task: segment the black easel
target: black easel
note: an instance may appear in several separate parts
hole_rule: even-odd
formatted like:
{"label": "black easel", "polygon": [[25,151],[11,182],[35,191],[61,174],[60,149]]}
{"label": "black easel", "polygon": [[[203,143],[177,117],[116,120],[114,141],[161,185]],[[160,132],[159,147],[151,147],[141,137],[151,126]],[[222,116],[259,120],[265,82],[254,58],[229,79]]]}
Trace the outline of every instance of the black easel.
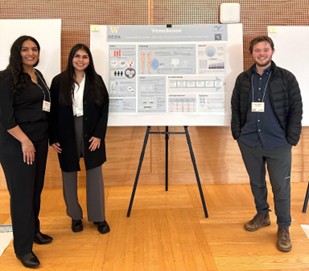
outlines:
{"label": "black easel", "polygon": [[304,200],[302,212],[305,213],[306,213],[308,203],[309,197],[309,184],[308,182],[305,198]]}
{"label": "black easel", "polygon": [[197,183],[198,185],[200,195],[204,212],[206,219],[208,216],[208,214],[205,201],[201,184],[196,163],[190,137],[187,126],[184,126],[184,132],[169,132],[168,127],[165,127],[165,132],[153,132],[149,130],[151,130],[151,126],[147,126],[146,132],[140,157],[137,171],[134,184],[128,209],[127,216],[128,218],[130,215],[131,211],[137,186],[140,173],[142,165],[147,144],[149,136],[149,134],[165,134],[165,190],[168,191],[168,145],[169,135],[172,134],[184,134],[186,135],[187,143],[189,148],[191,159],[193,166]]}

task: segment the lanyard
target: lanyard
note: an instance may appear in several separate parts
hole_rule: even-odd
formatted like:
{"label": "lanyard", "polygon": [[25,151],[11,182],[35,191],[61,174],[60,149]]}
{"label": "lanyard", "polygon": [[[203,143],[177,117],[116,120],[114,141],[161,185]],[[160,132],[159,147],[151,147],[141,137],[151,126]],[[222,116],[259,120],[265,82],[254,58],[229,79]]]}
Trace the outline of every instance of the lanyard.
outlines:
{"label": "lanyard", "polygon": [[38,73],[35,71],[36,74],[40,80],[43,84],[45,89],[45,92],[42,88],[38,82],[37,84],[41,90],[43,94],[44,100],[44,101],[48,101],[46,99],[46,95],[45,93],[49,94],[48,95],[48,99],[50,100],[48,100],[50,103],[51,99],[50,92],[48,87],[44,81],[39,74],[40,73]]}
{"label": "lanyard", "polygon": [[[262,99],[261,103],[262,102],[263,102],[268,85],[271,75],[272,71],[271,73],[271,70],[265,85],[264,88]],[[252,93],[252,102],[254,102],[254,82],[253,77],[254,79],[254,75],[253,73],[251,77]]]}

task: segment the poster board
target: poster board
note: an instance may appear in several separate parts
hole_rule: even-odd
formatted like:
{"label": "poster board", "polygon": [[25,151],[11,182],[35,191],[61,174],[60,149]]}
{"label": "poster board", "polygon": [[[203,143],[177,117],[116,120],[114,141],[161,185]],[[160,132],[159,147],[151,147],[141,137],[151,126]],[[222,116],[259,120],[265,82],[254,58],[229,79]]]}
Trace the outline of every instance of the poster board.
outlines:
{"label": "poster board", "polygon": [[243,71],[243,37],[242,24],[203,24],[199,25],[119,25],[115,26],[95,25],[90,25],[90,45],[97,72],[102,75],[109,91],[110,101],[109,126],[224,126],[230,124],[230,97],[237,75]]}
{"label": "poster board", "polygon": [[295,75],[299,84],[302,96],[303,106],[303,115],[302,126],[309,126],[309,90],[308,92],[309,80],[309,26],[268,26],[268,36],[273,40],[275,47],[275,52],[273,56],[273,59],[276,64],[277,65],[290,71]]}
{"label": "poster board", "polygon": [[61,19],[1,19],[0,22],[0,71],[7,67],[9,60],[10,50],[13,43],[20,35],[29,35],[34,37],[39,43],[41,48],[40,59],[37,69],[41,71],[43,74],[48,86],[49,86],[53,77],[61,71]]}

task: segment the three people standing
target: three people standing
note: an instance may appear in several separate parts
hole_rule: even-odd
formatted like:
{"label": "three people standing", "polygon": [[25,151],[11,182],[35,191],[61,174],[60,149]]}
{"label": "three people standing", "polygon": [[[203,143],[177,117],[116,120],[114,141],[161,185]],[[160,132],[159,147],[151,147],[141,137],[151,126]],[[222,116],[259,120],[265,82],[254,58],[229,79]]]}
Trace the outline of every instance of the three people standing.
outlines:
{"label": "three people standing", "polygon": [[237,77],[231,100],[232,112],[231,128],[233,137],[237,140],[245,166],[249,175],[251,188],[257,212],[253,219],[244,224],[246,231],[255,231],[270,224],[269,205],[267,201],[266,166],[269,174],[269,178],[274,196],[274,204],[278,227],[277,236],[277,247],[280,251],[289,252],[292,247],[289,230],[291,222],[291,202],[290,198],[291,172],[291,148],[297,144],[300,138],[302,114],[302,100],[298,82],[292,73],[276,65],[272,60],[274,49],[273,41],[267,36],[261,36],[253,39],[250,43],[249,51],[255,63],[248,70],[243,72]]}
{"label": "three people standing", "polygon": [[[48,112],[51,110],[49,132],[51,145],[58,154],[63,180],[63,192],[68,215],[72,218],[71,228],[73,232],[83,231],[83,212],[78,200],[78,181],[77,174],[80,169],[80,157],[84,158],[86,173],[87,208],[88,220],[94,223],[100,233],[104,234],[110,231],[105,215],[104,183],[101,165],[106,161],[105,144],[108,116],[109,96],[103,80],[95,71],[92,55],[88,47],[83,44],[76,44],[70,51],[66,70],[55,77],[52,82],[50,94],[43,76],[35,67],[39,63],[40,45],[34,38],[29,36],[21,36],[12,44],[9,65],[0,75],[0,159],[10,195],[10,203],[14,240],[14,249],[17,257],[25,267],[35,267],[41,264],[32,250],[33,243],[46,244],[52,242],[52,237],[41,233],[39,217],[41,192],[43,187],[48,147]],[[276,65],[272,60],[274,49],[273,41],[268,36],[261,36],[251,40],[249,49],[255,63],[248,70],[243,72],[237,77],[231,100],[232,108],[231,126],[233,137],[237,140],[249,177],[257,214],[243,226],[247,231],[255,231],[270,224],[269,205],[267,201],[266,165],[273,193],[278,226],[277,239],[277,249],[286,252],[292,249],[289,230],[291,223],[290,177],[291,173],[291,148],[298,143],[301,131],[302,109],[302,101],[299,87],[295,76],[290,72]]]}

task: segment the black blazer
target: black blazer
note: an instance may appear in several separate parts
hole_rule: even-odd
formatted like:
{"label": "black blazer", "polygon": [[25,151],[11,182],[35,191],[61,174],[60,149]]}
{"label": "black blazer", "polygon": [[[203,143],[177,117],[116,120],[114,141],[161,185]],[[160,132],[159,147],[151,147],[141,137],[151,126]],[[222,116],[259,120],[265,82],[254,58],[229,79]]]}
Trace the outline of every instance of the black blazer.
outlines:
{"label": "black blazer", "polygon": [[[75,134],[73,110],[71,106],[66,105],[59,103],[59,92],[64,90],[66,87],[66,81],[63,72],[52,79],[51,90],[51,97],[50,128],[49,136],[51,145],[58,142],[62,149],[62,153],[58,155],[61,169],[66,172],[80,171],[79,160],[80,156],[77,152]],[[109,98],[107,90],[101,77],[103,87],[101,92],[104,92],[104,101],[100,106],[93,101],[89,94],[89,83],[87,75],[85,85],[83,101],[83,134],[85,150],[84,158],[86,170],[94,168],[103,164],[106,160],[105,137],[107,128],[108,116]],[[92,136],[100,138],[101,140],[100,148],[92,152],[88,149],[90,144],[89,140]]]}

